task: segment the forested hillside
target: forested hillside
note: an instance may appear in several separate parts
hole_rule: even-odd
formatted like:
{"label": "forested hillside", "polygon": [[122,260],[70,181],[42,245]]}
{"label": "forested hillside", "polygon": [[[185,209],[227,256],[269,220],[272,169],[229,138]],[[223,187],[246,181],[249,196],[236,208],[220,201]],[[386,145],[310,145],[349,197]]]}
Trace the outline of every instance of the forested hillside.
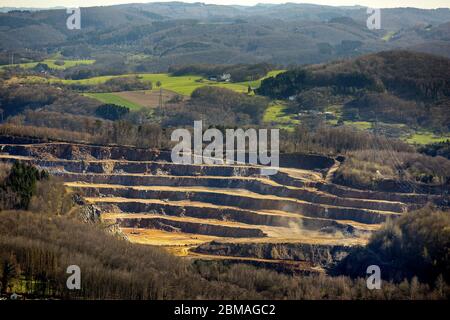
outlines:
{"label": "forested hillside", "polygon": [[358,121],[377,121],[391,123],[398,123],[445,132],[450,131],[449,125],[450,121],[450,59],[425,54],[402,51],[388,51],[361,57],[351,60],[339,61],[322,65],[315,65],[291,70],[276,77],[264,80],[257,93],[268,97],[282,99],[295,98],[296,102],[293,107],[300,111],[313,109],[322,111],[328,106],[334,104],[343,104],[342,112],[344,119]]}
{"label": "forested hillside", "polygon": [[193,4],[173,2],[82,8],[82,30],[67,30],[66,25],[67,14],[65,10],[21,11],[0,14],[0,50],[0,60],[2,64],[11,64],[11,53],[15,53],[17,62],[33,61],[38,57],[60,51],[64,56],[74,58],[94,57],[97,61],[106,54],[126,53],[133,55],[136,71],[167,71],[168,67],[183,64],[232,64],[266,62],[285,65],[292,64],[317,63],[382,50],[414,47],[419,50],[448,56],[448,33],[450,14],[449,9],[425,10],[407,8],[383,10],[383,24],[381,30],[368,30],[366,26],[367,15],[365,7],[338,7],[298,4],[287,4],[272,6],[257,5],[252,7]]}

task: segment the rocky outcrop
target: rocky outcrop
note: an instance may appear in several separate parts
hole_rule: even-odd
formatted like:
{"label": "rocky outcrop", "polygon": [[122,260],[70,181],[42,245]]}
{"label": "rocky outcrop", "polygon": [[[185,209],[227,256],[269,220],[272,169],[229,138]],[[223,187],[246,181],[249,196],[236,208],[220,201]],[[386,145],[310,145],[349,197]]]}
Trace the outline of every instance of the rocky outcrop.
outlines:
{"label": "rocky outcrop", "polygon": [[80,207],[79,214],[80,218],[85,222],[90,223],[96,223],[100,221],[101,210],[96,206],[91,204],[85,204]]}

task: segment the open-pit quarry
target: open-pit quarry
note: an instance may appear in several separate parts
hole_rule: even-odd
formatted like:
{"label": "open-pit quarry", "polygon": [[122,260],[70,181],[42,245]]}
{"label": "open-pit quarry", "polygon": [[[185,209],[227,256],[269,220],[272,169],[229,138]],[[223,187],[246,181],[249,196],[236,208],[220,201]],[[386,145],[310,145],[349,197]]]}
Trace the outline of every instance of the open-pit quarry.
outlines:
{"label": "open-pit quarry", "polygon": [[64,180],[66,186],[82,197],[86,203],[92,206],[105,223],[117,226],[131,242],[165,247],[174,254],[193,259],[214,259],[226,261],[247,263],[269,267],[282,271],[306,273],[322,272],[347,254],[352,246],[365,244],[370,236],[386,219],[393,218],[431,202],[440,203],[443,197],[439,195],[381,192],[353,189],[332,183],[332,174],[339,165],[338,161],[329,157],[315,155],[285,154],[281,156],[279,173],[269,176],[261,176],[260,167],[248,165],[186,165],[171,163],[169,151],[113,146],[100,146],[50,142],[31,141],[10,137],[1,137],[0,142],[0,159],[4,162],[20,161],[35,165]]}

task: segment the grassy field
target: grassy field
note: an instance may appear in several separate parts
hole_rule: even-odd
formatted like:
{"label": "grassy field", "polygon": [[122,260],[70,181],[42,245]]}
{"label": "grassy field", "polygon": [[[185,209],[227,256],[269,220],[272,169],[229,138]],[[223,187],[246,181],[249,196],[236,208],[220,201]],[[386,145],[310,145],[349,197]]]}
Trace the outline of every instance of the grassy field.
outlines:
{"label": "grassy field", "polygon": [[118,92],[113,94],[124,99],[143,107],[150,108],[154,108],[159,105],[160,96],[162,99],[163,103],[170,101],[173,97],[177,95],[174,92],[162,89],[164,90],[152,90],[134,91]]}
{"label": "grassy field", "polygon": [[389,31],[386,35],[382,37],[382,40],[387,42],[391,40],[391,38],[397,33],[394,31]]}
{"label": "grassy field", "polygon": [[279,74],[286,71],[287,70],[273,70],[269,72],[268,73],[265,77],[264,77],[260,79],[244,83],[240,83],[243,84],[247,85],[246,86],[250,85],[253,88],[259,88],[261,84],[262,80],[267,79],[265,78],[275,77]]}
{"label": "grassy field", "polygon": [[[71,80],[55,78],[46,78],[38,76],[31,76],[20,78],[13,78],[7,81],[10,83],[43,83],[48,82],[55,85],[59,84],[68,85],[72,84],[91,85],[95,85],[103,83],[111,79],[119,77],[130,77],[135,76],[139,77],[141,81],[151,81],[155,90],[144,92],[151,95],[160,89],[155,86],[157,82],[161,82],[161,88],[166,91],[185,96],[190,96],[195,89],[204,86],[213,86],[226,88],[241,93],[247,93],[249,84],[254,89],[260,86],[262,80],[269,77],[275,76],[284,70],[272,70],[264,77],[254,81],[234,83],[230,82],[220,82],[210,81],[200,76],[172,76],[166,73],[154,74],[128,74],[113,76],[102,76],[78,80]],[[104,103],[112,103],[128,107],[131,109],[137,109],[148,106],[147,103],[139,103],[142,97],[131,97],[125,91],[118,93],[86,93],[85,95],[98,100]],[[83,61],[89,62],[94,60],[73,60],[72,64]]]}
{"label": "grassy field", "polygon": [[220,83],[208,81],[199,76],[171,76],[168,74],[165,73],[161,74],[129,74],[117,76],[104,76],[96,77],[80,80],[71,80],[51,79],[50,82],[54,83],[71,84],[94,85],[103,83],[111,79],[119,77],[125,77],[138,76],[143,81],[151,81],[154,87],[159,80],[162,88],[175,92],[182,95],[188,96],[196,89],[202,86],[209,85],[215,85],[225,87],[242,92],[247,90],[247,86],[233,83]]}
{"label": "grassy field", "polygon": [[287,113],[287,106],[283,102],[279,101],[273,101],[266,110],[266,111],[263,117],[263,122],[265,123],[274,125],[282,129],[291,130],[298,124],[301,122],[297,119],[296,119],[294,114]]}
{"label": "grassy field", "polygon": [[156,74],[129,74],[117,76],[104,76],[96,77],[80,80],[71,80],[51,79],[50,82],[55,83],[60,82],[64,84],[74,84],[93,85],[103,83],[110,79],[118,77],[123,77],[138,76],[143,81],[152,81],[154,87],[159,80],[163,89],[169,90],[182,95],[188,96],[196,89],[205,85],[223,87],[239,92],[247,92],[249,84],[252,88],[256,88],[260,86],[262,80],[268,77],[274,76],[284,71],[282,70],[275,70],[270,72],[264,77],[258,80],[247,82],[232,83],[230,82],[220,82],[210,81],[200,76],[172,76],[166,73]]}
{"label": "grassy field", "polygon": [[[199,76],[172,76],[166,73],[156,74],[128,74],[117,76],[102,76],[79,80],[71,80],[52,78],[47,80],[37,77],[28,78],[26,79],[33,82],[44,81],[48,81],[53,84],[71,84],[94,85],[103,83],[110,79],[121,77],[128,77],[135,76],[139,77],[141,81],[151,81],[155,89],[145,93],[152,93],[159,90],[155,87],[157,82],[161,82],[161,88],[168,91],[185,96],[190,96],[195,89],[204,86],[213,86],[226,88],[241,93],[247,93],[249,84],[253,88],[259,87],[262,79],[276,75],[284,71],[282,70],[275,70],[268,73],[264,78],[249,82],[232,83],[230,82],[218,82],[210,81]],[[85,95],[105,103],[112,103],[125,106],[131,109],[138,109],[147,106],[147,104],[138,103],[138,99],[127,99],[126,93],[123,92],[119,93],[90,93]]]}
{"label": "grassy field", "polygon": [[[61,70],[75,66],[84,64],[85,65],[93,64],[96,60],[67,60],[51,59],[47,59],[40,62],[34,62],[18,64],[6,65],[0,66],[0,69],[8,67],[13,67],[18,66],[25,69],[29,69],[33,68],[39,63],[46,64],[49,68],[54,69]],[[55,64],[56,61],[60,61],[64,62],[64,65],[59,65]]]}
{"label": "grassy field", "polygon": [[363,121],[344,121],[344,124],[350,126],[351,126],[357,129],[362,130],[368,130],[372,128],[372,124],[371,122]]}
{"label": "grassy field", "polygon": [[125,99],[113,93],[87,93],[83,95],[99,100],[104,103],[114,104],[122,106],[127,107],[131,110],[137,110],[141,108],[142,108],[142,106]]}
{"label": "grassy field", "polygon": [[440,142],[448,140],[450,140],[450,135],[438,136],[437,136],[430,132],[418,132],[406,138],[405,137],[405,141],[411,144],[428,144]]}
{"label": "grassy field", "polygon": [[[190,96],[193,91],[198,88],[206,85],[222,87],[241,93],[247,92],[248,88],[248,84],[240,83],[222,83],[209,81],[197,76],[181,76],[173,77],[167,74],[138,74],[137,76],[143,81],[151,81],[154,87],[158,81],[161,83],[161,88],[185,96]],[[90,93],[86,95],[106,103],[112,103],[128,107],[131,109],[138,109],[146,106],[146,104],[141,104],[131,101],[123,96],[126,93]],[[87,85],[93,85],[103,83],[109,79],[114,78],[114,76],[105,76],[79,80],[49,80],[54,84],[58,83],[69,84],[77,83]],[[155,88],[152,92],[159,92],[159,88]],[[125,75],[129,77],[133,75]]]}

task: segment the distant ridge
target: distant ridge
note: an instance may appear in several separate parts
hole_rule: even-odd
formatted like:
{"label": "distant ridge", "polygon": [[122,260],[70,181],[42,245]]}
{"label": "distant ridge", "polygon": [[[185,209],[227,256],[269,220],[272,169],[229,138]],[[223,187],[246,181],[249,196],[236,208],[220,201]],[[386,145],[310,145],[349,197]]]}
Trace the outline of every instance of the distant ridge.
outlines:
{"label": "distant ridge", "polygon": [[63,9],[66,8],[62,6],[59,6],[55,7],[41,8],[23,7],[0,7],[0,12],[5,13],[12,11],[34,11],[53,10]]}

